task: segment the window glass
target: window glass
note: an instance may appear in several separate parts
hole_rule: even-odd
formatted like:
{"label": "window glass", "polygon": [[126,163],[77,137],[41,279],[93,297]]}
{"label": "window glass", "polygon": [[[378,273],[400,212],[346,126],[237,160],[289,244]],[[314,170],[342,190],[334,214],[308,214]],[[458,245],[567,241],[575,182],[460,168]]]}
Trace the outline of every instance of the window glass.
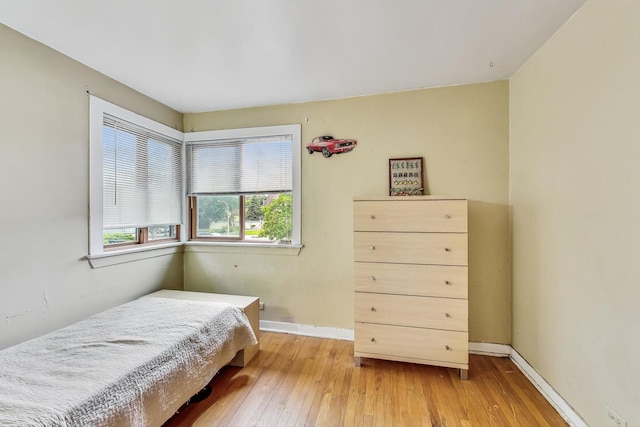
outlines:
{"label": "window glass", "polygon": [[159,226],[154,226],[148,227],[148,240],[151,241],[155,240],[172,239],[177,239],[178,237],[176,231],[177,227],[174,225],[163,225]]}
{"label": "window glass", "polygon": [[255,241],[287,243],[291,243],[292,229],[292,193],[281,193],[279,194],[264,194],[248,196],[245,197],[245,239]]}
{"label": "window glass", "polygon": [[197,199],[197,230],[196,237],[206,237],[229,238],[237,239],[241,237],[240,230],[240,196],[232,195],[234,196],[215,195],[217,196],[199,196]]}
{"label": "window glass", "polygon": [[138,228],[106,228],[103,232],[103,241],[104,245],[114,245],[129,244],[136,243],[138,238]]}

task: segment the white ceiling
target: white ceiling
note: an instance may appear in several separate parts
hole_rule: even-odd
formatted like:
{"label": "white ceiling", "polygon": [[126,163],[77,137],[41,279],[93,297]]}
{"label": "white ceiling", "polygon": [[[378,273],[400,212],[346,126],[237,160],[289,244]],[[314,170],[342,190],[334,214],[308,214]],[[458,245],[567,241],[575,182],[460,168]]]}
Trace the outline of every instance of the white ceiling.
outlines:
{"label": "white ceiling", "polygon": [[586,0],[180,0],[0,0],[0,22],[73,58],[181,112],[195,112],[330,99],[422,88],[508,79]]}

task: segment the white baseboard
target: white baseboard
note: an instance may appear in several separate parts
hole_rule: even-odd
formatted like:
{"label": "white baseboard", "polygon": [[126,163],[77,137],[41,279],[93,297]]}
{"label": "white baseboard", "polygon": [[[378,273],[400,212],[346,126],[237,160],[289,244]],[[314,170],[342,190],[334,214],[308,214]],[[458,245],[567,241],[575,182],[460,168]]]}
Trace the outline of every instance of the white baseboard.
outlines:
{"label": "white baseboard", "polygon": [[323,327],[282,322],[260,320],[260,330],[266,331],[308,336],[315,337],[336,339],[353,341],[354,337],[354,331],[350,329]]}
{"label": "white baseboard", "polygon": [[517,351],[511,347],[510,358],[514,363],[525,375],[529,380],[565,420],[571,427],[589,427],[573,409],[551,386]]}
{"label": "white baseboard", "polygon": [[469,342],[469,351],[471,354],[484,355],[495,357],[509,357],[511,353],[511,346],[503,344],[490,343],[480,342]]}
{"label": "white baseboard", "polygon": [[[509,345],[503,344],[476,342],[469,342],[469,353],[497,357],[509,357],[543,396],[556,410],[571,427],[589,427],[573,409],[529,363],[514,349]],[[260,329],[266,331],[333,339],[347,340],[354,341],[354,331],[350,329],[312,326],[283,322],[260,320]]]}

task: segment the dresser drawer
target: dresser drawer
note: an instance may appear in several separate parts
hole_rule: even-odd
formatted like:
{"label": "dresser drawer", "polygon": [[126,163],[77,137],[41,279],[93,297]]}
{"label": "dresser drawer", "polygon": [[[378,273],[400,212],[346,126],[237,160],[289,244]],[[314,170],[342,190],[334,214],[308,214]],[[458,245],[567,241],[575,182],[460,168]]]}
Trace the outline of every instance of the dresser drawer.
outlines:
{"label": "dresser drawer", "polygon": [[468,295],[468,267],[463,266],[396,264],[357,262],[354,264],[355,280],[355,291],[379,293],[412,295],[446,297],[466,299]]}
{"label": "dresser drawer", "polygon": [[431,233],[399,233],[377,232],[354,232],[354,261],[375,262],[384,262],[414,264],[433,264],[466,266],[468,257],[467,252],[467,234]]}
{"label": "dresser drawer", "polygon": [[354,211],[354,231],[388,231],[409,232],[413,231],[420,232],[467,232],[467,200],[433,200],[429,201],[415,199],[417,200],[387,201],[354,201],[353,207]]}
{"label": "dresser drawer", "polygon": [[356,322],[354,348],[357,356],[373,356],[377,355],[434,361],[462,364],[468,364],[468,332],[447,331],[396,326],[381,325]]}
{"label": "dresser drawer", "polygon": [[468,331],[468,300],[442,298],[424,297],[356,292],[355,297],[355,320],[361,322],[437,329],[459,331]]}

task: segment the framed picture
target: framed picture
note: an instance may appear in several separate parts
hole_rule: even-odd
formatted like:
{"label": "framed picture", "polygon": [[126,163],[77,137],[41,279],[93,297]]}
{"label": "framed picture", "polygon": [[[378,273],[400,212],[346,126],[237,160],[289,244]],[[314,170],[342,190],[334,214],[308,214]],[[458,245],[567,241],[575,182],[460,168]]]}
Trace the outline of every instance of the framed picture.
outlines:
{"label": "framed picture", "polygon": [[395,158],[389,159],[389,196],[424,195],[424,180],[423,157],[416,157],[414,158]]}

